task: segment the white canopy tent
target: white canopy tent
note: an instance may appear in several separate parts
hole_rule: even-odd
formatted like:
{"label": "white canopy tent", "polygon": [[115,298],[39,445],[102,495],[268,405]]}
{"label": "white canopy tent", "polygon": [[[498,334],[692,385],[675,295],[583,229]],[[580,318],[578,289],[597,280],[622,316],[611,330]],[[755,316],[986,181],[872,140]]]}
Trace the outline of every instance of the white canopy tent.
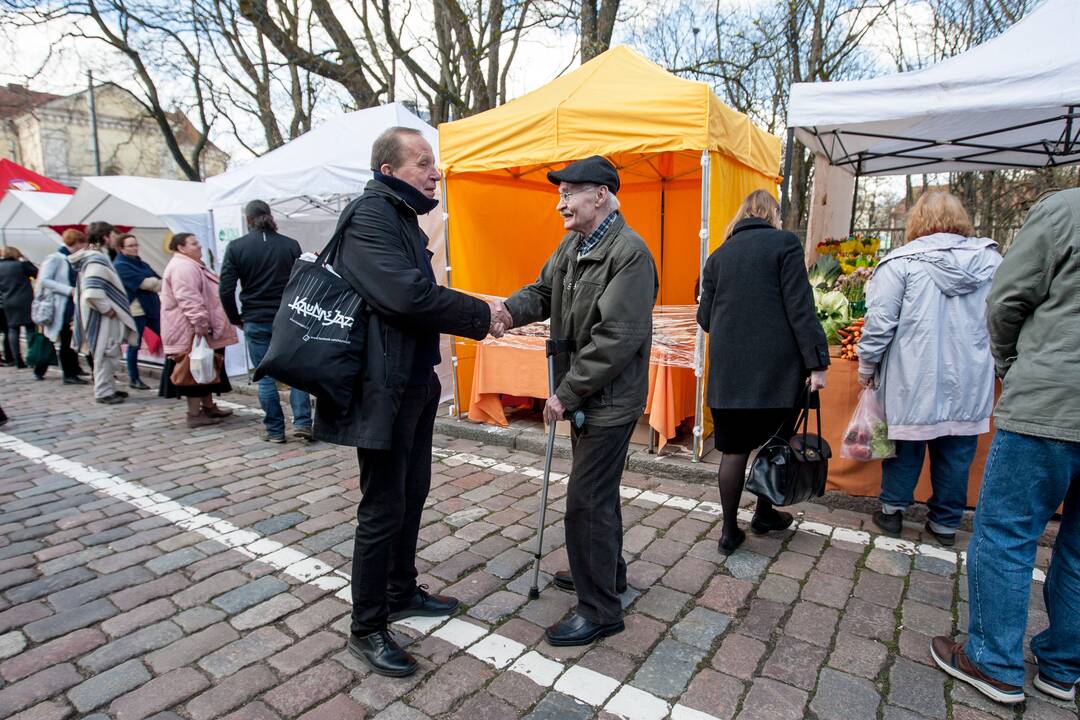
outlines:
{"label": "white canopy tent", "polygon": [[56,214],[74,197],[69,194],[10,190],[0,200],[0,233],[4,246],[10,245],[18,248],[28,260],[40,265],[46,256],[54,252],[61,245],[59,235],[50,229],[41,225]]}
{"label": "white canopy tent", "polygon": [[[1080,162],[1080,45],[1075,40],[1080,21],[1080,3],[1075,0],[1049,0],[1000,35],[965,52],[922,70],[859,81],[792,85],[788,126],[816,155],[815,199],[810,215],[829,205],[830,226],[848,228],[855,177],[866,175],[893,175],[1014,168],[1039,168]],[[814,242],[822,238],[813,232],[829,228],[816,227],[812,217],[810,233]]]}
{"label": "white canopy tent", "polygon": [[192,232],[201,239],[206,247],[211,236],[210,199],[205,183],[130,176],[99,176],[84,178],[69,204],[48,220],[47,225],[64,225],[87,224],[99,220],[130,227],[140,240],[140,256],[161,274],[169,258],[167,243],[172,234],[179,232]]}

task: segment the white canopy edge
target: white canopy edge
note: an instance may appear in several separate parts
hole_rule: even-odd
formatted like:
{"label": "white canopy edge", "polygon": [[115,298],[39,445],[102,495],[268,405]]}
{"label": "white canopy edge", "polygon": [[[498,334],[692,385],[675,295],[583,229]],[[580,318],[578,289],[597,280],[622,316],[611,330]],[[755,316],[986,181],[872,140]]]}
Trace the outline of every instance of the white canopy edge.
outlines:
{"label": "white canopy edge", "polygon": [[1080,162],[1080,45],[1075,39],[1080,22],[1080,3],[1075,0],[1049,0],[1000,35],[965,52],[924,69],[860,81],[824,83],[800,83],[792,86],[788,124],[806,146],[828,157],[832,164],[862,175],[885,175],[1017,167],[1035,168]]}
{"label": "white canopy edge", "polygon": [[306,196],[311,197],[358,194],[373,174],[370,168],[371,148],[377,136],[389,127],[398,126],[417,128],[437,152],[438,132],[403,105],[397,102],[348,113],[331,119],[289,142],[234,170],[209,178],[207,182],[214,207],[242,204],[255,199],[270,201]]}
{"label": "white canopy edge", "polygon": [[73,196],[69,194],[11,190],[7,192],[0,201],[0,227],[7,229],[37,229],[46,220],[57,214],[70,201]]}
{"label": "white canopy edge", "polygon": [[48,225],[78,225],[100,220],[135,228],[134,232],[140,239],[140,256],[160,273],[169,259],[167,243],[172,234],[178,232],[192,232],[200,238],[204,246],[208,246],[211,233],[209,193],[204,183],[132,176],[96,176],[84,178],[68,204],[43,224]]}

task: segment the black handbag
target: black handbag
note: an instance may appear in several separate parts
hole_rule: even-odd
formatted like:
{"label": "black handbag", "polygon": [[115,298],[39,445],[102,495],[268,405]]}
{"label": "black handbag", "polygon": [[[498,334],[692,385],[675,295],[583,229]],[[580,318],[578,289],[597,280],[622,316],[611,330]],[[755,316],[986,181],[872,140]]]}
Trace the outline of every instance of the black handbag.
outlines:
{"label": "black handbag", "polygon": [[340,223],[339,228],[318,258],[313,261],[302,258],[296,261],[274,320],[269,348],[254,374],[256,381],[266,376],[313,395],[322,403],[327,403],[342,411],[349,406],[362,371],[368,316],[367,306],[355,289],[333,269],[348,223]]}
{"label": "black handbag", "polygon": [[795,424],[796,432],[789,440],[775,434],[760,448],[756,450],[750,465],[750,471],[746,484],[746,490],[770,500],[776,506],[789,506],[823,495],[828,473],[828,461],[831,456],[831,448],[821,435],[820,408],[816,408],[817,434],[808,433],[809,416],[811,411],[811,392],[805,392],[805,404]]}

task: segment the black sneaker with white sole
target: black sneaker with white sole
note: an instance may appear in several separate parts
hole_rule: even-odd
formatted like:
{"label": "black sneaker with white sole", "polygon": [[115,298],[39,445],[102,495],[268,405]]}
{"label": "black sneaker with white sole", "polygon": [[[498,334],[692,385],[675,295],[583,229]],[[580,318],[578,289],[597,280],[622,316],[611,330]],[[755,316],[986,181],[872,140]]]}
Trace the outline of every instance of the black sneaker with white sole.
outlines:
{"label": "black sneaker with white sole", "polygon": [[1033,680],[1033,684],[1036,689],[1054,698],[1068,702],[1074,701],[1076,696],[1076,685],[1052,679],[1044,675],[1040,669]]}

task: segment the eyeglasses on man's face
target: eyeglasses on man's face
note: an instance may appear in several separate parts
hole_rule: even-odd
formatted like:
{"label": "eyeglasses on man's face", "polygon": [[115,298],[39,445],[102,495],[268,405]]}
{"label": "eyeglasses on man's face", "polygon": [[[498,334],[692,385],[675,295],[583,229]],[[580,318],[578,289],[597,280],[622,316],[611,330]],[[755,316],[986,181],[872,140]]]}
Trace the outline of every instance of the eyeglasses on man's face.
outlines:
{"label": "eyeglasses on man's face", "polygon": [[558,194],[562,203],[568,202],[572,196],[584,192],[596,190],[597,186],[591,186],[568,192],[564,191],[560,191]]}

